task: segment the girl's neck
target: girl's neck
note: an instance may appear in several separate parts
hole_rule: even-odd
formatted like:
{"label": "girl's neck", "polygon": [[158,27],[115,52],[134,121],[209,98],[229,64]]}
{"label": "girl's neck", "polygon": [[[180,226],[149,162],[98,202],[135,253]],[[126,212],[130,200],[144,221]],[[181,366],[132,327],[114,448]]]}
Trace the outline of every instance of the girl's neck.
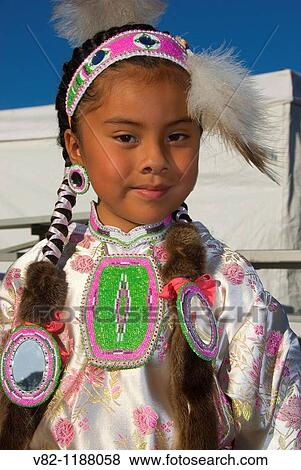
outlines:
{"label": "girl's neck", "polygon": [[96,206],[96,209],[99,221],[104,225],[107,225],[119,228],[121,230],[126,233],[127,233],[138,226],[144,225],[142,224],[138,224],[128,220],[120,217],[118,215],[111,213],[113,212],[108,211],[105,205],[100,203],[99,199],[98,202]]}

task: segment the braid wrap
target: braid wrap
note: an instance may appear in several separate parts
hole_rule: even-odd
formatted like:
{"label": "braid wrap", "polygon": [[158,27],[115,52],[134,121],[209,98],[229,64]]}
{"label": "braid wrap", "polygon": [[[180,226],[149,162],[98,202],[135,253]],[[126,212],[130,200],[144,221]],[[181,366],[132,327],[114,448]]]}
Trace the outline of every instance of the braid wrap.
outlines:
{"label": "braid wrap", "polygon": [[51,219],[51,224],[46,235],[48,241],[46,245],[44,246],[42,251],[45,257],[55,265],[58,263],[62,253],[68,233],[68,226],[72,218],[72,210],[76,202],[76,194],[69,185],[68,180],[68,174],[70,170],[70,167],[66,166],[63,180],[61,185],[57,192],[58,198]]}

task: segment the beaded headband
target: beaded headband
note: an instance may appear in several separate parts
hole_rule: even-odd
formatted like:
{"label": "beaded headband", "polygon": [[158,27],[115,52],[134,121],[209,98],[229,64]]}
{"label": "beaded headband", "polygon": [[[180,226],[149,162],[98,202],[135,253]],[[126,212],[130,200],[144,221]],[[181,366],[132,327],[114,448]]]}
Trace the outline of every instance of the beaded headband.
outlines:
{"label": "beaded headband", "polygon": [[70,121],[71,116],[73,115],[78,104],[87,89],[96,77],[104,70],[112,64],[118,61],[134,56],[147,56],[165,58],[181,66],[188,71],[186,62],[189,51],[186,50],[188,46],[187,42],[179,36],[175,38],[163,32],[152,32],[140,30],[133,30],[121,33],[105,41],[92,52],[82,63],[78,68],[73,76],[68,88],[66,96],[66,112]]}

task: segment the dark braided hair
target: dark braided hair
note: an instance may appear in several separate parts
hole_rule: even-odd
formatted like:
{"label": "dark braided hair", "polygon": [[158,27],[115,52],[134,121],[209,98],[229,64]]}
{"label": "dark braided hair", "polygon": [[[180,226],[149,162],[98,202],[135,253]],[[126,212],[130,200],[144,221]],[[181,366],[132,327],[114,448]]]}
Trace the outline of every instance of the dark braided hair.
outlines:
{"label": "dark braided hair", "polygon": [[[55,308],[62,308],[66,300],[68,286],[65,276],[65,272],[57,267],[68,235],[68,226],[72,218],[72,210],[76,201],[76,195],[68,184],[67,171],[71,164],[65,145],[64,133],[70,128],[65,106],[67,88],[77,68],[90,53],[104,41],[122,32],[135,29],[140,30],[157,31],[153,26],[146,24],[135,24],[131,23],[99,32],[91,39],[84,42],[82,46],[74,49],[71,60],[63,65],[63,76],[59,87],[55,105],[57,112],[59,128],[58,144],[62,147],[62,154],[65,161],[65,174],[61,185],[57,192],[58,197],[51,220],[51,224],[46,235],[46,243],[42,250],[45,260],[30,264],[27,271],[26,284],[19,308],[20,320],[40,322],[30,314],[35,311],[35,306],[45,304],[45,297],[52,313]],[[170,315],[174,320],[174,327],[169,339],[170,383],[170,393],[175,429],[175,439],[173,446],[178,449],[218,449],[217,432],[217,417],[213,397],[214,378],[212,364],[199,358],[192,350],[183,334],[177,318],[176,304],[174,300],[170,302]],[[180,207],[171,214],[175,222],[167,231],[165,241],[169,257],[167,262],[160,270],[164,284],[175,277],[185,277],[193,282],[200,275],[206,272],[206,253],[197,229],[188,214],[188,205],[184,201]],[[26,410],[6,402],[4,431],[0,437],[0,447],[6,449],[21,449],[28,448],[31,438],[47,406],[48,402],[33,410]],[[121,69],[126,62],[154,70],[163,65],[174,72],[176,67],[183,75],[173,73],[173,78],[186,81],[191,78],[181,67],[164,58],[142,57],[134,56],[111,65],[108,69]],[[82,98],[71,121],[71,129],[74,133],[78,132],[78,125],[81,107],[94,102],[95,96],[92,83]],[[16,425],[17,421],[28,430],[24,434]],[[39,320],[42,323],[51,320],[50,316]],[[106,69],[101,75],[105,75]]]}

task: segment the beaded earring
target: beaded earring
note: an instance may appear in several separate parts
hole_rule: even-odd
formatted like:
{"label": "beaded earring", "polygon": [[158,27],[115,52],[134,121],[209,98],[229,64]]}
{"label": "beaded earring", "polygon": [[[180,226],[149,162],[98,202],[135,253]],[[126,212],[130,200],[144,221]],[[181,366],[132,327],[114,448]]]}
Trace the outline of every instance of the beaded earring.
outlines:
{"label": "beaded earring", "polygon": [[70,187],[77,195],[81,195],[86,193],[90,187],[90,183],[88,174],[86,170],[82,165],[78,164],[72,164],[68,173],[68,182]]}

